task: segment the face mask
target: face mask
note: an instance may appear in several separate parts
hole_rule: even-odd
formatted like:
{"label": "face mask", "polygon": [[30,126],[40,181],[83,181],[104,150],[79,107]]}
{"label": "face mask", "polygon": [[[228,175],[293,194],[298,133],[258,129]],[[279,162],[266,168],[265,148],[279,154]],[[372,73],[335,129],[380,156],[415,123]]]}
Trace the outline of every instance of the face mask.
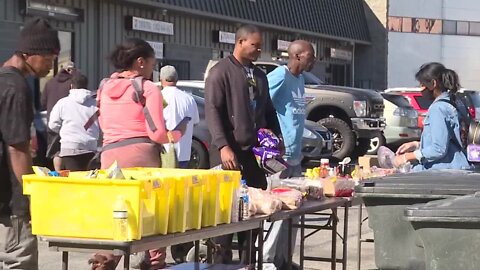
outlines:
{"label": "face mask", "polygon": [[431,91],[426,88],[425,89],[421,91],[422,97],[428,100],[433,100],[431,101],[435,100],[435,97],[433,95],[433,91]]}

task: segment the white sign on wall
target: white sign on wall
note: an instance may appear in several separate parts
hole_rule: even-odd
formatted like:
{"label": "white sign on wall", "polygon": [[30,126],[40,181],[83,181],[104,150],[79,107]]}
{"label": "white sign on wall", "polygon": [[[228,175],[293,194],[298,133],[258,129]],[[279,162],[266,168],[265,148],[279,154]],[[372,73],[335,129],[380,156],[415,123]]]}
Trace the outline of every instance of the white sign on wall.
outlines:
{"label": "white sign on wall", "polygon": [[164,44],[161,42],[147,41],[154,50],[155,54],[155,58],[158,59],[163,59],[164,55]]}
{"label": "white sign on wall", "polygon": [[287,51],[289,46],[290,46],[291,42],[289,41],[281,40],[277,40],[277,50],[282,51]]}
{"label": "white sign on wall", "polygon": [[160,21],[147,19],[133,16],[132,19],[132,30],[136,30],[141,31],[150,32],[168,35],[174,35],[174,25],[171,23]]}
{"label": "white sign on wall", "polygon": [[230,32],[218,31],[219,36],[219,40],[218,40],[220,43],[235,44],[235,33]]}
{"label": "white sign on wall", "polygon": [[352,59],[352,52],[350,51],[340,49],[332,48],[330,50],[330,57],[332,58],[344,60],[351,61]]}

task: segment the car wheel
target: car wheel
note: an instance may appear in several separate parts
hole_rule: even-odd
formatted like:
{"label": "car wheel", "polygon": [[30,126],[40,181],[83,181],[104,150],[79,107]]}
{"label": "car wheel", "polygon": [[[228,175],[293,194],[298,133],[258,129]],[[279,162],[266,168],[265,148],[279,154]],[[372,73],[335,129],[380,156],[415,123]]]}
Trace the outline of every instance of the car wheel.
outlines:
{"label": "car wheel", "polygon": [[170,247],[171,256],[177,264],[179,264],[187,262],[187,256],[190,250],[194,247],[194,243],[193,242],[190,242],[181,244],[177,245],[174,245]]}
{"label": "car wheel", "polygon": [[329,117],[317,121],[324,126],[330,131],[332,135],[333,151],[333,157],[340,160],[348,156],[353,152],[356,142],[355,135],[350,126],[346,122],[341,119]]}
{"label": "car wheel", "polygon": [[188,168],[193,169],[208,169],[209,167],[209,156],[208,151],[201,142],[193,138],[192,142],[191,157],[188,166]]}

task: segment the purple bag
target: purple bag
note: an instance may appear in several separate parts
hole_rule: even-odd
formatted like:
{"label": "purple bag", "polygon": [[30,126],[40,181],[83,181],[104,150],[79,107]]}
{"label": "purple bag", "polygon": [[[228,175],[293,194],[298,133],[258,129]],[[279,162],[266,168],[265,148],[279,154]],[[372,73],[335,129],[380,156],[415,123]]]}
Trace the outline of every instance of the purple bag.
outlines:
{"label": "purple bag", "polygon": [[480,145],[474,144],[469,144],[467,147],[467,157],[468,161],[473,162],[480,162]]}
{"label": "purple bag", "polygon": [[254,147],[253,152],[255,156],[260,167],[264,169],[267,173],[272,174],[285,170],[288,166],[281,156],[278,147],[280,140],[274,133],[269,130],[265,129],[260,129],[257,133],[259,143],[259,147]]}
{"label": "purple bag", "polygon": [[280,142],[280,140],[274,133],[267,129],[260,129],[257,133],[258,141],[260,146],[272,149],[278,149],[278,146]]}

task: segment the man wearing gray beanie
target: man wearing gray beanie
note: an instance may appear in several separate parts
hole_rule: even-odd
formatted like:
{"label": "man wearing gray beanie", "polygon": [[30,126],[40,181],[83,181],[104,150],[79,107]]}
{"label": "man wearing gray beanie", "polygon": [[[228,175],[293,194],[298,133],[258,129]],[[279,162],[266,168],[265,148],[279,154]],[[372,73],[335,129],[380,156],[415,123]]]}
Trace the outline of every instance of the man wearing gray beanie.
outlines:
{"label": "man wearing gray beanie", "polygon": [[33,173],[32,168],[32,159],[30,151],[30,140],[32,121],[34,116],[31,93],[26,82],[26,76],[45,77],[53,67],[53,63],[60,50],[60,44],[57,33],[44,18],[35,18],[25,23],[21,31],[14,55],[0,67],[0,236],[0,269],[13,269],[38,270],[38,257],[37,238],[33,236],[30,222],[29,199],[23,194],[22,181],[22,175]]}

